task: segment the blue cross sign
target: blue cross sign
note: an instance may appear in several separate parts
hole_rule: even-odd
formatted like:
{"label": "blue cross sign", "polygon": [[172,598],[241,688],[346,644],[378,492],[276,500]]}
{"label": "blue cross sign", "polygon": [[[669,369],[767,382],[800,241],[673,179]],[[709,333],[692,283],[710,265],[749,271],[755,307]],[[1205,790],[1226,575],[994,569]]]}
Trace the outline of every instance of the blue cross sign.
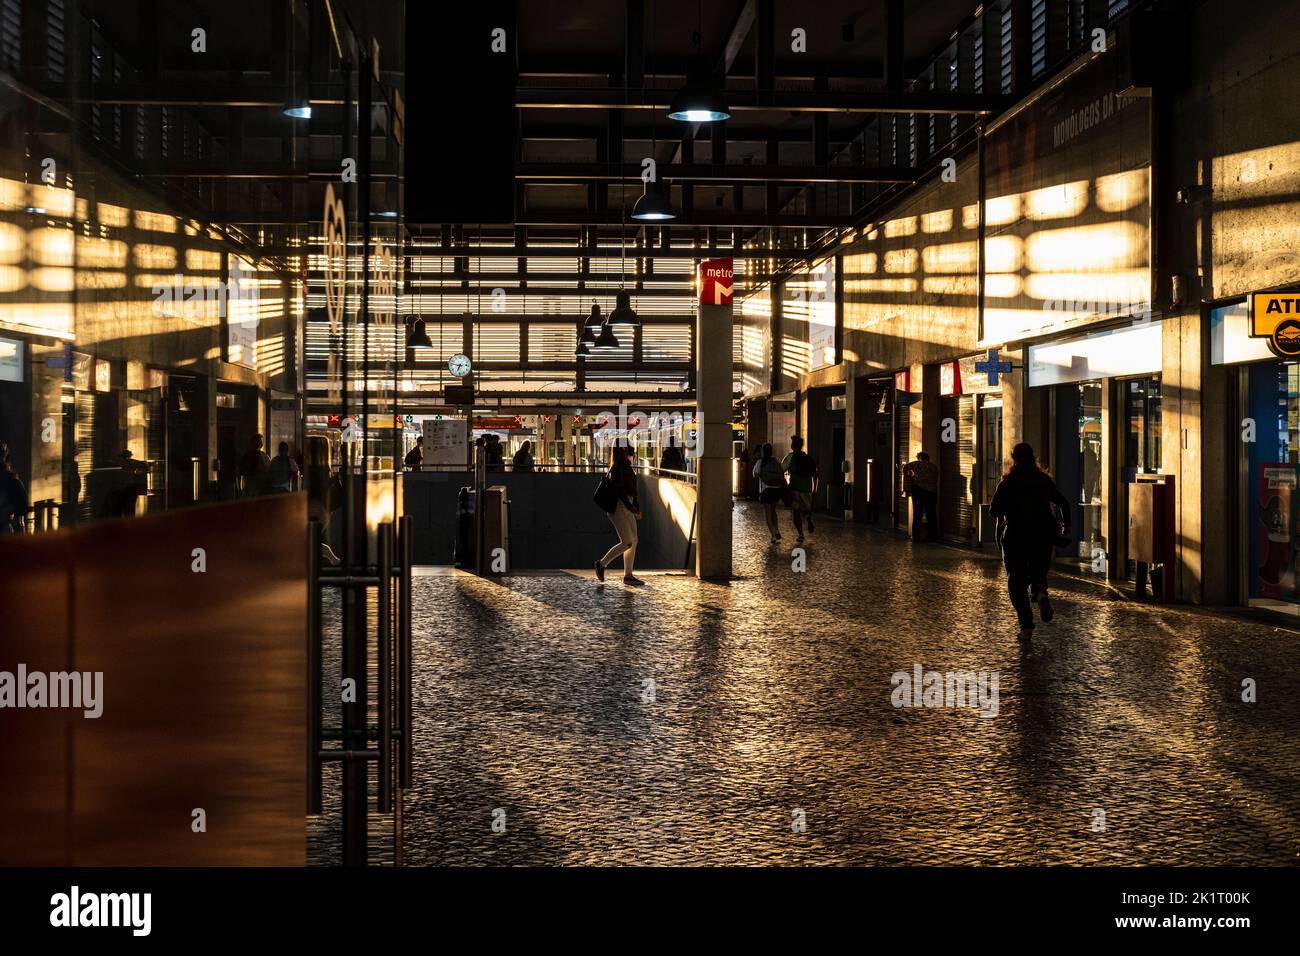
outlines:
{"label": "blue cross sign", "polygon": [[981,362],[977,361],[974,367],[977,372],[987,373],[989,385],[999,385],[999,375],[1010,373],[1014,367],[1010,361],[1000,361],[999,349],[994,348],[987,351],[987,360]]}

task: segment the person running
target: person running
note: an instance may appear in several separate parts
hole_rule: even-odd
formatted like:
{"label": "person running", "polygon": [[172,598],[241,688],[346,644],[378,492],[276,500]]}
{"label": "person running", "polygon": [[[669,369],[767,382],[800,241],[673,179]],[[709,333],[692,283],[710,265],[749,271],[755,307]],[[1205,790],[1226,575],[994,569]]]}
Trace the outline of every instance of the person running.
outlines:
{"label": "person running", "polygon": [[925,536],[928,541],[935,541],[938,537],[937,501],[939,470],[931,461],[927,452],[917,452],[917,457],[904,468],[904,479],[907,493],[912,499],[912,538],[916,541],[922,540],[923,517],[926,525]]}
{"label": "person running", "polygon": [[812,513],[812,502],[818,471],[815,460],[803,450],[804,440],[799,436],[792,436],[790,442],[792,450],[782,462],[782,468],[788,475],[788,483],[792,497],[791,504],[798,542],[804,542],[803,524],[806,520],[809,534],[815,531]]}
{"label": "person running", "polygon": [[777,505],[782,502],[787,488],[781,463],[774,457],[772,445],[765,442],[761,447],[758,460],[754,465],[752,473],[759,481],[759,501],[764,506],[766,522],[771,534],[771,544],[780,541],[781,537],[777,515]]}
{"label": "person running", "polygon": [[[1019,640],[1028,641],[1035,627],[1030,603],[1038,603],[1040,618],[1045,623],[1052,620],[1054,613],[1048,594],[1047,577],[1055,547],[1060,536],[1067,533],[1070,523],[1069,501],[1057,488],[1051,476],[1040,468],[1031,445],[1020,443],[1012,451],[1012,466],[999,483],[990,506],[990,513],[997,521],[997,534],[1008,575],[1008,592],[1020,626]],[[1053,505],[1059,508],[1061,516],[1059,522],[1053,510]]]}
{"label": "person running", "polygon": [[595,565],[596,576],[599,581],[604,582],[606,568],[622,554],[624,563],[624,584],[639,585],[644,583],[633,575],[636,546],[638,541],[637,522],[642,517],[637,496],[637,483],[628,447],[617,443],[612,449],[611,465],[604,481],[612,491],[609,501],[600,504],[608,514],[619,539]]}

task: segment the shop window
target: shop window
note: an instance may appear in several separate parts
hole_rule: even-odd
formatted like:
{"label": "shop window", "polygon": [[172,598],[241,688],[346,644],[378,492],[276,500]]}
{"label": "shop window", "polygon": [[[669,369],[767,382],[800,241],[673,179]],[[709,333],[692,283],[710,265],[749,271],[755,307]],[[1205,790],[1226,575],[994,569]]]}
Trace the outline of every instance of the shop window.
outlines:
{"label": "shop window", "polygon": [[1242,443],[1248,461],[1246,493],[1248,593],[1252,604],[1282,608],[1300,605],[1300,584],[1297,573],[1298,544],[1295,533],[1298,499],[1296,491],[1300,466],[1300,362],[1268,362],[1248,368],[1247,415],[1257,423],[1257,441]]}

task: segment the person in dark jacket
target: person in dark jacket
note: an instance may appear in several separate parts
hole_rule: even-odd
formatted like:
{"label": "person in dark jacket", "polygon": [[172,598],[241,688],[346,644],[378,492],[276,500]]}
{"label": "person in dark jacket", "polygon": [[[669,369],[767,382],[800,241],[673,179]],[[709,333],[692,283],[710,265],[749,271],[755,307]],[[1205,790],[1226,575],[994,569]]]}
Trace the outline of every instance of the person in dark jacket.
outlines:
{"label": "person in dark jacket", "polygon": [[685,461],[681,449],[677,446],[675,436],[669,436],[668,443],[662,450],[659,469],[669,471],[685,471]]}
{"label": "person in dark jacket", "polygon": [[29,499],[27,490],[11,463],[8,445],[0,441],[0,534],[20,534],[25,533]]}
{"label": "person in dark jacket", "polygon": [[530,472],[534,470],[534,460],[531,449],[532,445],[531,441],[525,440],[514,454],[512,459],[513,469],[516,472]]}
{"label": "person in dark jacket", "polygon": [[638,585],[644,583],[633,575],[635,554],[638,537],[636,523],[641,517],[637,492],[637,484],[628,447],[616,444],[612,450],[611,465],[606,479],[617,492],[618,499],[609,517],[620,539],[595,565],[596,578],[603,583],[606,568],[622,554],[624,561],[624,583]]}
{"label": "person in dark jacket", "polygon": [[[1021,442],[1012,451],[1013,466],[999,482],[990,507],[991,514],[997,521],[997,531],[1008,576],[1008,591],[1019,622],[1021,641],[1029,641],[1035,626],[1030,603],[1038,603],[1041,620],[1046,624],[1055,615],[1048,595],[1047,577],[1055,547],[1060,536],[1068,531],[1070,520],[1069,502],[1057,488],[1051,476],[1039,468],[1032,446]],[[1052,506],[1059,508],[1061,516],[1059,521]]]}

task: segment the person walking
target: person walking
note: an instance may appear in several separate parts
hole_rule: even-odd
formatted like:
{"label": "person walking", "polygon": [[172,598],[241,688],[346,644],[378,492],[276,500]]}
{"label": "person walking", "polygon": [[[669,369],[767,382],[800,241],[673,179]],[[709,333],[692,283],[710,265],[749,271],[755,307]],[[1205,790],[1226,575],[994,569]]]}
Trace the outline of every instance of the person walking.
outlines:
{"label": "person walking", "polygon": [[[1008,592],[1019,622],[1021,641],[1029,641],[1035,626],[1030,604],[1038,604],[1040,619],[1045,623],[1052,620],[1054,613],[1048,594],[1047,578],[1054,550],[1062,536],[1067,535],[1070,523],[1070,503],[1057,488],[1051,476],[1040,468],[1031,445],[1020,443],[1012,451],[1012,468],[1000,480],[990,506],[990,512],[997,522],[997,534],[1008,576]],[[1053,511],[1053,505],[1060,509],[1060,520]]]}
{"label": "person walking", "polygon": [[289,452],[289,445],[287,441],[281,441],[278,446],[278,454],[270,462],[268,481],[271,491],[275,493],[287,493],[295,490],[299,482],[300,474],[298,464]]}
{"label": "person walking", "polygon": [[636,476],[631,463],[629,448],[617,443],[612,449],[610,468],[597,490],[595,500],[609,516],[619,539],[595,564],[596,578],[603,583],[606,569],[622,554],[624,565],[624,584],[641,585],[642,581],[633,575],[636,546],[638,541],[637,521],[643,516],[638,501]]}
{"label": "person walking", "polygon": [[788,482],[791,494],[791,504],[798,542],[804,542],[803,524],[806,520],[809,534],[815,530],[812,514],[812,503],[818,471],[815,460],[803,450],[804,440],[799,436],[792,436],[790,442],[792,450],[782,462],[782,468],[788,475]]}
{"label": "person walking", "polygon": [[531,451],[532,444],[530,440],[525,440],[512,457],[513,472],[532,472],[534,469],[534,460]]}
{"label": "person walking", "polygon": [[933,542],[938,539],[937,501],[939,470],[931,461],[927,452],[917,452],[917,458],[904,467],[904,484],[908,495],[912,500],[912,538],[916,541],[922,540],[923,517],[926,526],[925,539]]}
{"label": "person walking", "polygon": [[251,437],[249,448],[241,458],[238,467],[238,475],[243,481],[242,497],[255,497],[267,493],[270,470],[270,459],[263,450],[264,440],[263,435],[259,433]]}
{"label": "person walking", "polygon": [[765,442],[761,447],[758,459],[753,468],[752,473],[759,481],[759,500],[765,510],[765,519],[771,535],[771,544],[780,541],[781,537],[777,515],[777,505],[785,499],[787,488],[781,462],[774,457],[772,445]]}

